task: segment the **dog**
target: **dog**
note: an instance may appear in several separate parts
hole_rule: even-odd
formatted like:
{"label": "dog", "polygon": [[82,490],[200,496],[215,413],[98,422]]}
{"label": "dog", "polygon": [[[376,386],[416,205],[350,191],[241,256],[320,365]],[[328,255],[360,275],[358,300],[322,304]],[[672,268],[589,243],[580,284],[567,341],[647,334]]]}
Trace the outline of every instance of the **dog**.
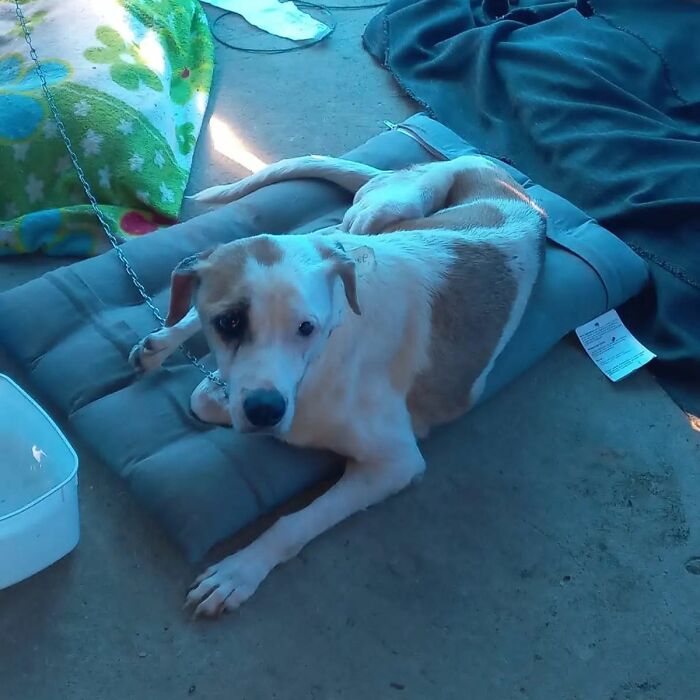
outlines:
{"label": "dog", "polygon": [[191,398],[192,411],[204,421],[230,425],[239,432],[271,435],[292,445],[328,449],[347,459],[342,478],[307,507],[283,517],[247,547],[212,566],[196,579],[185,602],[195,616],[215,616],[239,607],[277,565],[295,556],[307,543],[342,520],[402,490],[424,473],[425,463],[417,442],[432,428],[458,418],[479,399],[494,363],[518,326],[542,266],[546,226],[546,214],[507,172],[484,157],[472,155],[391,172],[342,159],[312,156],[280,161],[238,182],[205,190],[192,198],[201,201],[228,203],[271,183],[300,178],[316,178],[334,183],[355,195],[340,225],[303,235],[261,235],[228,243],[182,261],[173,272],[169,312],[165,327],[144,339],[131,352],[130,361],[142,371],[154,370],[188,338],[202,329],[217,359],[219,380],[204,379]]}

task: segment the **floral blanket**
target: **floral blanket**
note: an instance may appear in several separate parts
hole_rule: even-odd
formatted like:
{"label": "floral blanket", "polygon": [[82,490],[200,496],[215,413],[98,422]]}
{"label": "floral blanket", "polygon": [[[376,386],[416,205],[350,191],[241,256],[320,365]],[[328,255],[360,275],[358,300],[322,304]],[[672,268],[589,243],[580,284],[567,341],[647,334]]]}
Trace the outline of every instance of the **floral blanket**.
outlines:
{"label": "floral blanket", "polygon": [[[188,178],[194,149],[207,104],[213,68],[213,48],[206,17],[196,0],[21,0],[21,7],[31,29],[32,39],[65,126],[85,175],[114,232],[122,238],[143,234],[176,221]],[[41,251],[53,255],[90,255],[102,251],[108,243],[90,207],[45,98],[16,15],[14,0],[0,0],[0,255]]]}

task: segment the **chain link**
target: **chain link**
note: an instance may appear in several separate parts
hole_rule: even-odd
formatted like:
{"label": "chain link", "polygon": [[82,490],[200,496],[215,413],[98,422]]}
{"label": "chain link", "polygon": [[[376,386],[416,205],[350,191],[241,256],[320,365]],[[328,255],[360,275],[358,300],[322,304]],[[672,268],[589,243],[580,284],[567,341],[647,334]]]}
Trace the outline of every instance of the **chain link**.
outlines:
{"label": "chain link", "polygon": [[[43,92],[68,153],[92,209],[113,248],[137,291],[163,328],[166,320],[141,282],[131,264],[122,251],[120,241],[113,232],[109,222],[101,210],[93,193],[78,159],[46,79],[41,62],[33,45],[30,30],[20,6],[20,0],[15,0],[16,14],[27,44],[29,48],[29,54],[34,64],[36,73],[39,78]],[[218,376],[206,368],[202,362],[184,346],[179,347],[188,360],[210,380],[223,388],[226,395],[228,395],[227,386]]]}

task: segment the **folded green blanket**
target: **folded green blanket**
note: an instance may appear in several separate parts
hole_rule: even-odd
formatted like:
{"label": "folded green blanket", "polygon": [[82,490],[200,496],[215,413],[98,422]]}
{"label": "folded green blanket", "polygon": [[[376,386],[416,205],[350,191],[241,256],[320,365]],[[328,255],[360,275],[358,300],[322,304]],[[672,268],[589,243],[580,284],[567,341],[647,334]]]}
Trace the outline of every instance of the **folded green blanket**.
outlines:
{"label": "folded green blanket", "polygon": [[[205,14],[197,0],[40,0],[21,0],[21,6],[32,33],[32,39],[75,152],[96,197],[116,234],[123,238],[143,234],[176,221],[189,173],[195,144],[207,104],[213,68],[213,47]],[[57,255],[90,255],[104,250],[106,239],[91,210],[46,101],[16,15],[14,0],[0,0],[0,255],[41,251]]]}

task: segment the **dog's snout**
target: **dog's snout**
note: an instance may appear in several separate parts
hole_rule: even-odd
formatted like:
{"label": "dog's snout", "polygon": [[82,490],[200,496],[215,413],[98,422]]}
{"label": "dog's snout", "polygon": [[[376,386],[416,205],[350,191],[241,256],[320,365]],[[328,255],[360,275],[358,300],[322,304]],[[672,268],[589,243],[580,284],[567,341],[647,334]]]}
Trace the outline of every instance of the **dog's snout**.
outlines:
{"label": "dog's snout", "polygon": [[286,401],[280,392],[275,389],[259,389],[249,393],[244,400],[243,405],[243,409],[247,419],[255,428],[271,428],[278,424],[284,416],[286,409]]}

